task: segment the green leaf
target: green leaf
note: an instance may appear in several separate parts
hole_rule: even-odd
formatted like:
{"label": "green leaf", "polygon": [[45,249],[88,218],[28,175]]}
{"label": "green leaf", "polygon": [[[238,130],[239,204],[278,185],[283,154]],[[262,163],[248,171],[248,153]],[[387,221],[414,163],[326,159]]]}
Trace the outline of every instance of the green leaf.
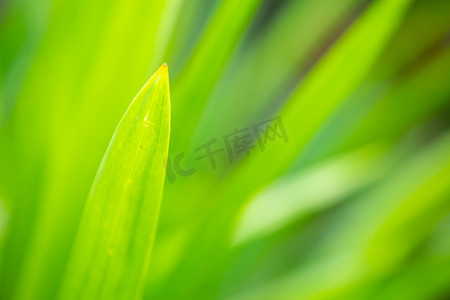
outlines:
{"label": "green leaf", "polygon": [[[342,209],[336,216],[336,220],[345,220],[330,223],[323,242],[314,246],[314,255],[304,264],[299,263],[290,274],[274,280],[271,284],[267,284],[233,299],[332,299],[360,299],[364,297],[351,297],[341,294],[357,290],[366,282],[376,281],[402,269],[403,264],[418,250],[437,224],[448,212],[448,196],[450,192],[448,181],[450,174],[450,159],[448,155],[450,148],[450,131],[443,134],[424,149],[413,155],[403,164],[394,169],[393,173],[385,177],[382,183]],[[341,270],[340,276],[326,276],[335,270]]]}
{"label": "green leaf", "polygon": [[[173,93],[178,102],[173,111],[174,119],[174,131],[177,135],[172,144],[171,151],[188,145],[190,140],[199,121],[204,108],[210,95],[214,88],[225,66],[246,29],[246,27],[257,10],[261,0],[251,0],[247,1],[231,0],[226,1],[222,1],[215,14],[201,38],[193,53],[176,82]],[[205,76],[205,70],[207,70],[207,76]]]}
{"label": "green leaf", "polygon": [[[280,113],[286,129],[290,135],[289,146],[282,143],[267,148],[266,152],[255,155],[242,166],[242,170],[238,170],[236,178],[238,183],[243,178],[249,178],[249,173],[261,175],[251,177],[254,182],[253,189],[266,184],[286,171],[325,121],[340,103],[344,102],[357,88],[367,76],[379,55],[397,28],[405,13],[411,1],[407,0],[391,1],[382,0],[373,3],[368,9],[340,40],[323,58],[299,86]],[[384,20],[383,24],[378,23],[380,19]]]}
{"label": "green leaf", "polygon": [[380,143],[367,146],[322,162],[311,167],[279,179],[268,186],[253,198],[244,208],[236,229],[233,240],[236,245],[272,234],[285,226],[314,212],[324,210],[336,204],[366,187],[383,177],[393,165],[394,159],[388,159],[388,154],[386,150],[387,146]]}
{"label": "green leaf", "polygon": [[134,99],[117,128],[104,157],[89,195],[78,232],[59,295],[61,299],[133,299],[142,292],[143,285],[148,266],[150,250],[154,239],[165,175],[164,162],[168,154],[170,123],[170,101],[167,65],[163,64]]}
{"label": "green leaf", "polygon": [[[10,155],[6,158],[8,164],[0,168],[10,179],[20,178],[21,189],[15,188],[16,182],[5,183],[11,190],[11,200],[12,214],[2,273],[4,279],[0,280],[0,298],[43,299],[54,299],[58,288],[71,248],[85,201],[100,161],[118,121],[137,92],[155,70],[149,68],[157,44],[156,33],[165,26],[158,24],[167,1],[128,1],[124,0],[91,2],[87,1],[66,2],[57,4],[39,0],[34,2],[39,11],[47,6],[52,15],[45,29],[45,35],[24,79],[14,108],[6,141],[0,143]],[[42,85],[42,72],[45,68],[46,85]],[[24,134],[10,134],[12,127]],[[67,39],[61,40],[61,31],[67,32]],[[24,5],[31,12],[34,6]],[[44,269],[47,276],[41,276]],[[55,95],[64,95],[61,99]]]}
{"label": "green leaf", "polygon": [[355,0],[336,1],[328,0],[318,0],[314,1],[290,1],[276,15],[266,30],[261,33],[249,42],[249,46],[245,47],[234,57],[214,91],[213,96],[209,101],[196,134],[197,140],[193,143],[196,145],[213,136],[219,136],[235,128],[245,128],[266,119],[268,107],[275,107],[280,100],[280,91],[288,90],[298,75],[307,71],[309,65],[314,58],[314,52],[324,44],[330,31],[342,27],[338,24],[349,15],[357,4]]}
{"label": "green leaf", "polygon": [[[392,1],[388,0],[380,0],[371,4],[369,8],[324,57],[300,84],[281,112],[282,121],[289,135],[289,143],[279,142],[271,144],[264,152],[253,152],[251,156],[240,165],[233,172],[215,191],[216,200],[203,219],[197,216],[198,231],[184,252],[174,276],[167,281],[178,282],[177,286],[201,286],[203,295],[211,296],[214,292],[214,287],[220,285],[221,276],[211,277],[212,272],[218,273],[216,266],[226,253],[240,206],[255,193],[286,172],[316,132],[337,106],[347,98],[364,80],[401,21],[411,1],[407,0]],[[171,295],[170,299],[181,298],[183,291],[176,297]],[[208,257],[208,265],[202,265],[204,258]],[[208,256],[214,252],[213,258]],[[379,19],[384,20],[380,25]]]}

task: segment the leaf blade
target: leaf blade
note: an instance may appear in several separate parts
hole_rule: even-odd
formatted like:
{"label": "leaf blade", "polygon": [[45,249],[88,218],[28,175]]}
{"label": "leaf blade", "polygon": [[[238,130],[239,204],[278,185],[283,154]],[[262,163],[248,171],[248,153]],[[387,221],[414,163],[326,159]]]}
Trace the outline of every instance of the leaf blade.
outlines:
{"label": "leaf blade", "polygon": [[115,297],[130,299],[135,298],[140,292],[147,268],[149,255],[155,232],[165,175],[165,170],[162,164],[167,156],[168,150],[170,126],[170,99],[167,67],[165,63],[150,79],[134,99],[118,126],[104,157],[88,198],[60,294],[60,299],[98,298],[110,299]]}

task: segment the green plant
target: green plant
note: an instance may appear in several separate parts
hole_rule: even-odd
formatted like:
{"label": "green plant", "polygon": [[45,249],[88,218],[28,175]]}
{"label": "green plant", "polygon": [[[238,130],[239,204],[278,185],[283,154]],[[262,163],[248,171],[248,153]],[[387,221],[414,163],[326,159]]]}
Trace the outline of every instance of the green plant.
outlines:
{"label": "green plant", "polygon": [[[24,0],[6,2],[0,21],[0,299],[316,299],[441,299],[450,294],[450,245],[448,241],[450,230],[450,145],[449,141],[450,51],[448,44],[450,2],[437,0],[318,0],[262,1],[258,0],[66,1]],[[164,60],[170,67],[170,97],[167,65],[150,76]]]}

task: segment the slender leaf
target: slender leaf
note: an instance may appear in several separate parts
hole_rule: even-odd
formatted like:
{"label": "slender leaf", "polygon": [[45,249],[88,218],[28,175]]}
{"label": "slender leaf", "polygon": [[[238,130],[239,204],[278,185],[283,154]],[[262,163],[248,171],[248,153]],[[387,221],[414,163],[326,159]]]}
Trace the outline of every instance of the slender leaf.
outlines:
{"label": "slender leaf", "polygon": [[[261,1],[262,0],[250,0],[246,1],[234,0],[226,0],[221,3],[193,53],[189,61],[176,81],[176,87],[173,92],[174,98],[178,101],[173,111],[174,119],[174,134],[176,134],[176,144],[172,143],[176,150],[180,145],[185,146],[189,143],[207,100],[215,85],[223,69],[231,55]],[[207,75],[204,70],[208,70]]]}
{"label": "slender leaf", "polygon": [[167,66],[163,65],[151,78],[134,99],[118,126],[100,167],[86,205],[60,294],[60,299],[134,299],[141,291],[148,265],[151,244],[154,238],[165,174],[163,164],[168,152],[170,118],[169,87]]}

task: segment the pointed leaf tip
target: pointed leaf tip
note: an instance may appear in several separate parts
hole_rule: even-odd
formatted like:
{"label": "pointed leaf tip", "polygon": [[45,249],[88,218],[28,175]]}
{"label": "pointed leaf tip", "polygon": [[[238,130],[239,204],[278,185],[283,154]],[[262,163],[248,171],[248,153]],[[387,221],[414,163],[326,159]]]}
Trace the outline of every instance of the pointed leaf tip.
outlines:
{"label": "pointed leaf tip", "polygon": [[163,63],[157,71],[156,73],[164,74],[168,74],[168,67],[167,63]]}
{"label": "pointed leaf tip", "polygon": [[82,299],[140,299],[148,268],[149,257],[155,235],[166,170],[162,166],[168,154],[170,131],[170,96],[167,66],[161,66],[159,70],[151,77],[133,100],[119,123],[103,159],[87,200],[76,238],[59,293],[59,299],[69,300]]}

